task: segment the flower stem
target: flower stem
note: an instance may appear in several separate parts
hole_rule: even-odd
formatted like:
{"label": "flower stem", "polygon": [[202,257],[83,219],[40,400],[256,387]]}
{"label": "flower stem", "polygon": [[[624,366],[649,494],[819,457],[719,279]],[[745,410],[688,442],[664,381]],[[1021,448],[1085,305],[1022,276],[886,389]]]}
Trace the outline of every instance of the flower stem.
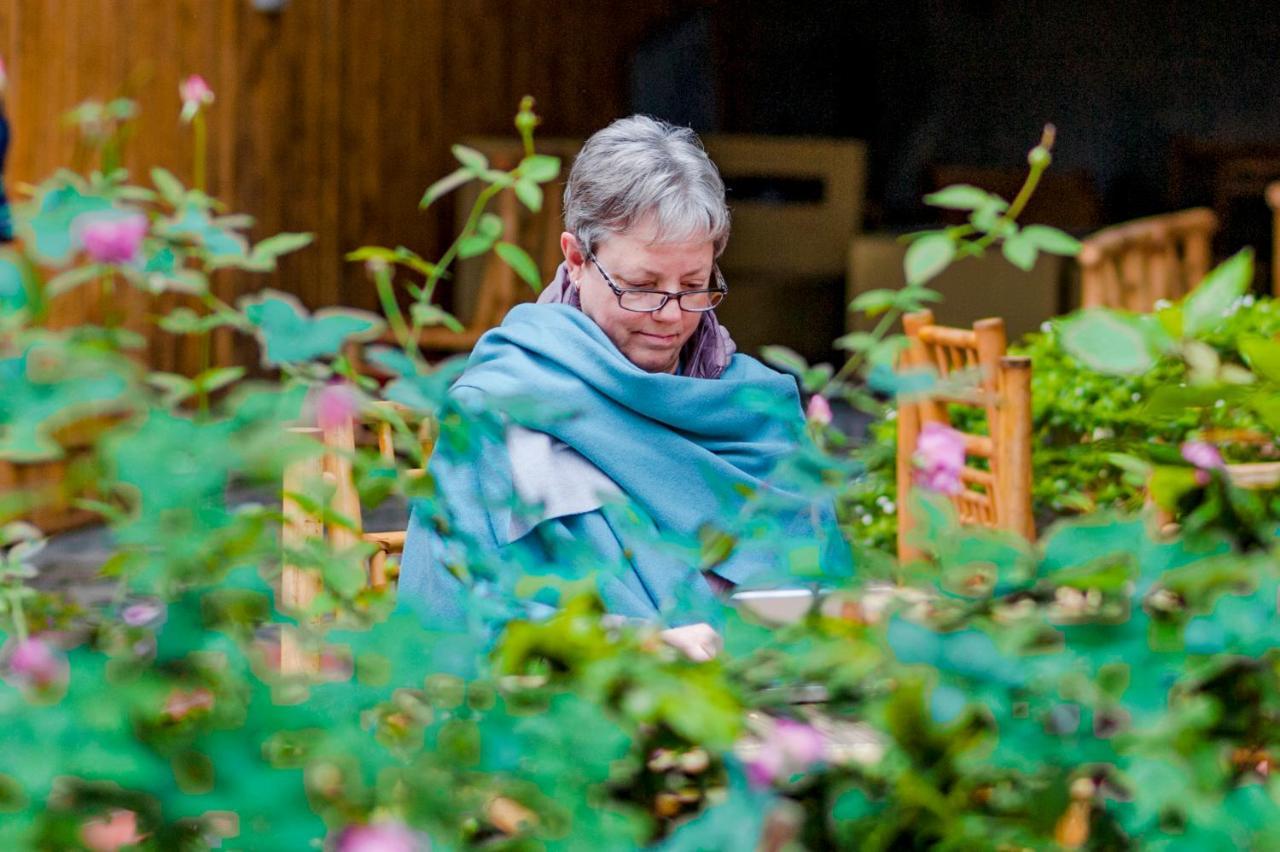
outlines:
{"label": "flower stem", "polygon": [[207,141],[207,127],[203,111],[197,111],[193,119],[194,145],[193,178],[193,187],[202,194],[207,194],[206,169]]}

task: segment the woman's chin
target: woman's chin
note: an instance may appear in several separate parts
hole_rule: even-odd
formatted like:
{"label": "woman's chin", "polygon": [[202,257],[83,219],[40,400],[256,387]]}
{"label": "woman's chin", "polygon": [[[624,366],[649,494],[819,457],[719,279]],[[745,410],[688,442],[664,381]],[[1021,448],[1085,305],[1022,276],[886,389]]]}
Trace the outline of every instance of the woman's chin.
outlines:
{"label": "woman's chin", "polygon": [[677,361],[677,353],[672,351],[657,351],[649,349],[627,353],[628,359],[639,368],[652,373],[673,372]]}

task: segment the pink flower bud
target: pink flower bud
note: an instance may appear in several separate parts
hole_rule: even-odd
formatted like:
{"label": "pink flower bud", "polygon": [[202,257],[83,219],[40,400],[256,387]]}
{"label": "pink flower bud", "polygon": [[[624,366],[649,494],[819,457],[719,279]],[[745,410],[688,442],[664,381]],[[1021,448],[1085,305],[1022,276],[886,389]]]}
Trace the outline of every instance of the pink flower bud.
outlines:
{"label": "pink flower bud", "polygon": [[915,480],[922,488],[940,493],[956,494],[963,490],[961,475],[965,462],[965,440],[962,433],[946,425],[931,422],[924,425],[918,437],[914,462],[916,467]]}
{"label": "pink flower bud", "polygon": [[3,95],[7,88],[7,68],[2,58],[0,58],[0,95]]}
{"label": "pink flower bud", "polygon": [[349,385],[342,383],[332,383],[324,386],[314,395],[313,403],[316,422],[321,429],[329,430],[342,427],[351,421],[359,411],[360,398]]}
{"label": "pink flower bud", "polygon": [[192,120],[201,107],[214,102],[214,93],[202,76],[193,74],[184,79],[179,85],[179,92],[183,107],[181,115],[182,121],[188,123]]}
{"label": "pink flower bud", "polygon": [[1188,441],[1181,445],[1181,454],[1184,459],[1201,470],[1206,471],[1225,468],[1225,462],[1220,452],[1216,446],[1208,442],[1202,441]]}
{"label": "pink flower bud", "polygon": [[756,787],[767,786],[779,780],[785,781],[794,774],[804,772],[825,759],[827,752],[826,742],[821,733],[810,725],[786,719],[779,719],[761,745],[759,752],[746,762],[747,779]]}
{"label": "pink flower bud", "polygon": [[136,845],[142,842],[145,838],[137,833],[137,813],[126,809],[116,809],[106,816],[88,821],[82,826],[81,837],[86,847],[94,852],[116,852],[123,847]]}
{"label": "pink flower bud", "polygon": [[138,261],[142,241],[148,231],[148,222],[145,214],[133,213],[123,215],[106,213],[90,213],[78,218],[73,226],[81,244],[91,259],[98,263],[109,264],[129,264]]}
{"label": "pink flower bud", "polygon": [[165,607],[163,603],[153,600],[142,600],[125,606],[121,612],[121,618],[126,625],[133,627],[147,626],[162,621],[165,614]]}
{"label": "pink flower bud", "polygon": [[196,711],[211,711],[215,702],[214,695],[207,689],[202,686],[190,691],[174,689],[168,697],[164,706],[163,711],[170,721],[179,721]]}
{"label": "pink flower bud", "polygon": [[5,679],[14,686],[39,690],[47,690],[64,685],[69,675],[69,666],[63,652],[52,644],[38,637],[30,637],[12,645],[4,662]]}
{"label": "pink flower bud", "polygon": [[806,416],[810,422],[825,426],[832,422],[832,411],[828,401],[822,394],[815,394],[810,400],[807,407]]}
{"label": "pink flower bud", "polygon": [[366,825],[351,825],[342,830],[338,836],[334,846],[334,852],[430,852],[430,843],[427,838],[398,822],[387,821]]}

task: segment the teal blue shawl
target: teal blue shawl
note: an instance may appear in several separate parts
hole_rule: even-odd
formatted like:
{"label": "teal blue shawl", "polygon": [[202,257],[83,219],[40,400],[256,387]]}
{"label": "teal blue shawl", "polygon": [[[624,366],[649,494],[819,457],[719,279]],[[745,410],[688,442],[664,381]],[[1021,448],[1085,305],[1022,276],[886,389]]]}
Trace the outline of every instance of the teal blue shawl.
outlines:
{"label": "teal blue shawl", "polygon": [[[564,305],[521,305],[479,341],[450,394],[454,408],[443,417],[444,430],[430,468],[437,490],[436,499],[415,502],[401,568],[400,599],[433,627],[450,626],[471,618],[500,619],[519,614],[531,582],[517,588],[521,576],[549,576],[561,580],[594,576],[607,608],[622,615],[678,623],[714,619],[718,604],[698,569],[710,560],[708,543],[717,531],[736,537],[738,544],[714,571],[737,584],[776,580],[798,561],[824,562],[827,572],[846,573],[848,554],[823,497],[807,499],[776,480],[804,436],[800,402],[795,380],[739,353],[718,379],[645,372],[630,362],[583,312]],[[578,452],[616,483],[628,499],[580,514],[540,520],[529,533],[512,540],[511,513],[525,510],[513,496],[511,468],[500,426],[485,418],[486,411],[552,436]],[[544,590],[533,602],[555,603],[554,592]],[[468,576],[471,595],[458,575]]]}

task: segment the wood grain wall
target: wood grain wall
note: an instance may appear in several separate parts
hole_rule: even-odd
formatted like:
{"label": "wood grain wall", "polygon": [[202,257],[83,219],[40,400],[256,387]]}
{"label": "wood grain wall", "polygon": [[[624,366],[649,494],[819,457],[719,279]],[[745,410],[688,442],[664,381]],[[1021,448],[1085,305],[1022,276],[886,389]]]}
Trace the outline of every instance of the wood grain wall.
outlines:
{"label": "wood grain wall", "polygon": [[293,0],[278,14],[258,12],[248,0],[0,0],[0,53],[7,62],[10,82],[6,98],[14,133],[8,170],[10,185],[40,178],[71,159],[73,136],[59,118],[80,100],[126,94],[140,102],[141,114],[125,160],[136,175],[158,164],[190,180],[190,131],[179,123],[178,83],[191,72],[204,75],[218,97],[210,113],[210,190],[258,219],[254,239],[283,230],[314,231],[316,245],[284,260],[274,280],[229,279],[219,285],[230,292],[269,284],[296,293],[311,307],[340,304],[372,308],[376,301],[360,270],[343,263],[343,253],[362,244],[404,244],[430,256],[444,243],[452,217],[448,205],[424,215],[415,206],[425,186],[452,167],[448,145],[466,135],[507,133],[520,95],[535,95],[546,135],[583,136],[627,111],[628,57],[645,34],[678,11],[678,0],[617,4],[554,0]]}

